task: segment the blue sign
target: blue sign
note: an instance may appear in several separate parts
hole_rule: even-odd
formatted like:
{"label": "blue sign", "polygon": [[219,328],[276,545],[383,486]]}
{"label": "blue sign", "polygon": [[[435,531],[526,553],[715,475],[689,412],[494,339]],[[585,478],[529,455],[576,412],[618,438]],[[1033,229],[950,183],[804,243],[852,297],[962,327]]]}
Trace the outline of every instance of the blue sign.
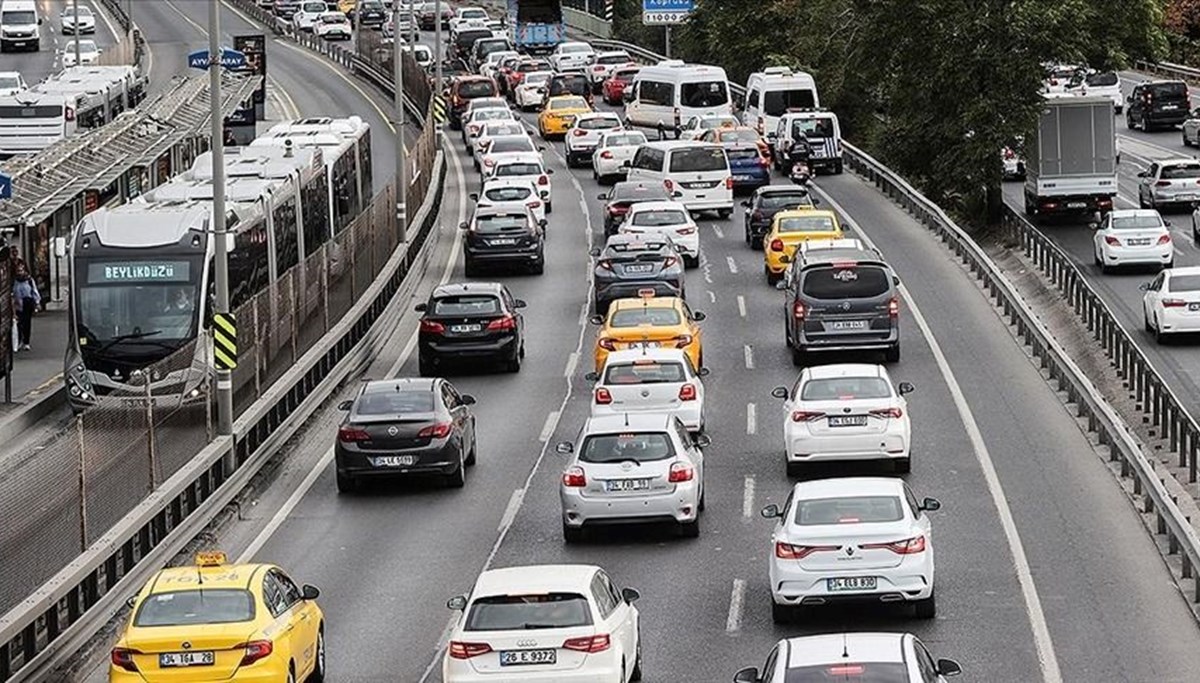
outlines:
{"label": "blue sign", "polygon": [[11,176],[0,171],[0,199],[11,199],[13,194],[13,180]]}
{"label": "blue sign", "polygon": [[695,0],[643,0],[643,12],[684,12],[691,13],[695,8]]}
{"label": "blue sign", "polygon": [[[247,63],[245,54],[227,47],[222,47],[221,52],[220,61],[222,66],[229,69],[240,69],[245,67]],[[202,70],[206,70],[211,63],[209,50],[200,50],[188,54],[187,63],[188,67]]]}

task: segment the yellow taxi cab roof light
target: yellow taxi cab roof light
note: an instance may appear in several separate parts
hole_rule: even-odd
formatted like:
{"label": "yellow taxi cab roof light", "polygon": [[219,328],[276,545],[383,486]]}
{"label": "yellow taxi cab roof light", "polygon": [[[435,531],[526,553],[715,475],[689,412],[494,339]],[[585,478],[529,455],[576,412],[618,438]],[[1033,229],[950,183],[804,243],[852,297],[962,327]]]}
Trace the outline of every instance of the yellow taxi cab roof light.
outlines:
{"label": "yellow taxi cab roof light", "polygon": [[227,555],[222,551],[200,551],[195,556],[195,564],[199,567],[212,567],[221,566],[227,564]]}
{"label": "yellow taxi cab roof light", "polygon": [[857,267],[857,261],[849,260],[844,261],[835,261],[831,263],[831,266],[835,268],[853,268]]}
{"label": "yellow taxi cab roof light", "polygon": [[638,290],[638,296],[642,298],[653,298],[655,295],[655,290],[651,288],[644,288]]}

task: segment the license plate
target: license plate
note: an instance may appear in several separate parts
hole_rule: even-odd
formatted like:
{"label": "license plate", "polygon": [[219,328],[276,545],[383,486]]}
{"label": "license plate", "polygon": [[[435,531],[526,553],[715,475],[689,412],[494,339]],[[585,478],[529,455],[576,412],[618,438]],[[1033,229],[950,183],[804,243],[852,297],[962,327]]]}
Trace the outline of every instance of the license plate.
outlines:
{"label": "license plate", "polygon": [[1198,197],[1194,194],[1180,194],[1175,198],[1180,201],[1193,201]]}
{"label": "license plate", "polygon": [[461,324],[457,325],[451,325],[448,330],[453,333],[461,333],[478,332],[482,330],[482,326],[478,324]]}
{"label": "license plate", "polygon": [[1137,239],[1129,239],[1127,243],[1131,246],[1145,246],[1151,244],[1151,239],[1147,238],[1141,238]]}
{"label": "license plate", "polygon": [[1070,209],[1082,209],[1087,207],[1086,202],[1069,202],[1066,206]]}
{"label": "license plate", "polygon": [[159,666],[163,668],[174,667],[207,666],[212,666],[215,662],[215,656],[213,651],[197,651],[190,652],[163,653],[159,655]]}
{"label": "license plate", "polygon": [[625,272],[630,273],[645,273],[652,272],[654,268],[653,264],[635,264],[625,266]]}
{"label": "license plate", "polygon": [[628,344],[628,348],[631,349],[656,348],[660,347],[660,342],[654,341],[645,341],[643,342],[632,342]]}
{"label": "license plate", "polygon": [[409,455],[403,456],[378,456],[371,459],[375,467],[402,467],[414,465],[416,461],[416,456]]}
{"label": "license plate", "polygon": [[502,238],[500,239],[495,239],[489,240],[489,245],[495,246],[510,245],[516,245],[516,238]]}
{"label": "license plate", "polygon": [[538,649],[530,650],[500,651],[499,658],[501,666],[520,665],[556,664],[556,650],[552,649]]}
{"label": "license plate", "polygon": [[849,321],[835,321],[828,323],[830,330],[837,331],[864,330],[868,328],[868,321],[862,320],[851,320]]}
{"label": "license plate", "polygon": [[1176,105],[1163,105],[1162,109],[1165,110],[1174,110],[1178,108],[1178,106]]}
{"label": "license plate", "polygon": [[610,492],[627,491],[635,491],[648,490],[651,488],[650,483],[650,479],[642,478],[644,479],[627,479],[609,480],[605,481],[605,490]]}
{"label": "license plate", "polygon": [[874,590],[877,586],[877,577],[847,577],[831,578],[827,579],[827,589],[831,592],[869,590]]}
{"label": "license plate", "polygon": [[867,415],[852,415],[850,416],[832,416],[828,417],[828,426],[833,427],[865,426],[867,423]]}

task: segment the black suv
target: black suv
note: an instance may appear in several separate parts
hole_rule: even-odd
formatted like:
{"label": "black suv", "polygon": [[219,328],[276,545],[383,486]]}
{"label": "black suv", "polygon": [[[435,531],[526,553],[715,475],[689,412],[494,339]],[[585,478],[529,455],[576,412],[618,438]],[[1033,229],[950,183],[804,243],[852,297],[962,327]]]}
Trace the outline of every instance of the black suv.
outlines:
{"label": "black suv", "polygon": [[605,249],[593,248],[590,253],[595,258],[593,284],[593,306],[596,314],[606,315],[610,304],[614,299],[638,297],[649,290],[656,296],[672,296],[685,298],[684,265],[682,258],[670,240],[657,235],[614,235],[608,239]]}
{"label": "black suv", "polygon": [[606,202],[604,218],[604,233],[606,237],[616,234],[619,227],[632,205],[638,203],[648,201],[669,201],[675,199],[677,195],[667,191],[663,185],[658,183],[646,183],[634,181],[623,181],[614,184],[608,193],[598,195],[599,200]]}
{"label": "black suv", "polygon": [[358,20],[363,28],[372,28],[381,29],[388,18],[388,11],[380,0],[363,0],[361,3],[361,16]]}
{"label": "black suv", "polygon": [[1126,121],[1128,129],[1139,128],[1147,132],[1159,126],[1172,127],[1181,124],[1188,116],[1190,109],[1190,101],[1187,84],[1181,81],[1149,81],[1138,84],[1127,98]]}
{"label": "black suv", "polygon": [[544,221],[537,221],[529,211],[519,212],[513,209],[477,207],[471,221],[460,224],[460,229],[464,230],[465,274],[469,277],[474,276],[481,265],[509,265],[527,269],[538,276],[544,272]]}
{"label": "black suv", "polygon": [[422,313],[418,341],[419,373],[423,376],[432,376],[449,363],[478,360],[501,364],[508,372],[519,372],[524,354],[524,320],[518,310],[527,306],[523,300],[513,298],[506,286],[493,282],[443,284],[432,291],[428,302],[415,305],[415,310]]}
{"label": "black suv", "polygon": [[795,365],[805,365],[810,351],[883,350],[886,362],[897,362],[900,356],[898,279],[876,251],[852,248],[825,248],[798,252],[787,277],[776,286],[786,292],[785,326],[786,338]]}
{"label": "black suv", "polygon": [[805,187],[781,185],[769,185],[757,189],[751,198],[740,203],[745,207],[744,218],[744,237],[746,244],[757,250],[762,249],[762,239],[770,230],[775,214],[783,210],[815,207],[819,203]]}

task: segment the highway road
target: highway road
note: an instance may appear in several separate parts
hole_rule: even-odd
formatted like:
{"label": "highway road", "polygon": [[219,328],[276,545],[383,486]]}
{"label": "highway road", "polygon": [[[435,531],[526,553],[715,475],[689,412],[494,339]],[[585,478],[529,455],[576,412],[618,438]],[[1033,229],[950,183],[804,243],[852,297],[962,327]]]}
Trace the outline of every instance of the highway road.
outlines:
{"label": "highway road", "polygon": [[[5,52],[0,61],[0,70],[21,72],[27,83],[31,86],[62,69],[62,53],[70,48],[74,36],[61,34],[60,12],[71,5],[71,0],[39,0],[38,7],[44,22],[41,28],[41,49],[36,52]],[[79,0],[80,7],[90,7],[97,16],[96,34],[83,34],[82,39],[94,39],[102,51],[114,45],[123,34],[120,26],[101,3]]]}
{"label": "highway road", "polygon": [[[910,401],[914,433],[913,490],[944,503],[933,519],[938,559],[939,617],[920,623],[902,609],[815,610],[799,626],[772,625],[766,571],[770,525],[756,513],[763,504],[782,501],[790,487],[782,464],[781,411],[769,390],[796,378],[779,330],[783,296],[764,283],[760,256],[742,243],[740,212],[731,220],[702,219],[703,265],[689,274],[692,307],[705,311],[709,433],[708,508],[699,539],[685,541],[652,529],[624,530],[569,548],[561,540],[557,488],[561,464],[551,445],[574,436],[589,410],[588,368],[595,329],[586,323],[590,247],[601,239],[601,204],[589,171],[568,171],[555,144],[544,153],[555,171],[545,275],[499,277],[528,303],[528,359],[521,373],[452,376],[460,391],[478,397],[479,461],[462,490],[446,490],[425,481],[383,485],[356,497],[336,493],[330,451],[340,413],[326,408],[292,444],[278,479],[216,541],[234,557],[280,563],[297,579],[322,588],[331,677],[352,683],[437,681],[448,620],[444,599],[469,589],[481,569],[530,563],[583,562],[604,565],[621,584],[640,588],[647,682],[725,681],[742,666],[757,665],[779,637],[842,629],[912,630],[939,655],[958,658],[972,681],[1190,681],[1200,669],[1200,630],[1132,506],[1091,445],[970,279],[935,238],[867,184],[852,175],[818,177],[818,195],[889,258],[904,282],[903,360],[892,369],[894,378],[918,385]],[[469,160],[455,141],[441,223],[444,242],[424,287],[464,278],[453,226],[468,216],[467,194],[479,186]],[[415,375],[415,314],[409,313],[367,376]],[[322,77],[307,59],[271,63],[283,86]],[[304,88],[326,106],[347,90],[330,75],[336,90]]]}

